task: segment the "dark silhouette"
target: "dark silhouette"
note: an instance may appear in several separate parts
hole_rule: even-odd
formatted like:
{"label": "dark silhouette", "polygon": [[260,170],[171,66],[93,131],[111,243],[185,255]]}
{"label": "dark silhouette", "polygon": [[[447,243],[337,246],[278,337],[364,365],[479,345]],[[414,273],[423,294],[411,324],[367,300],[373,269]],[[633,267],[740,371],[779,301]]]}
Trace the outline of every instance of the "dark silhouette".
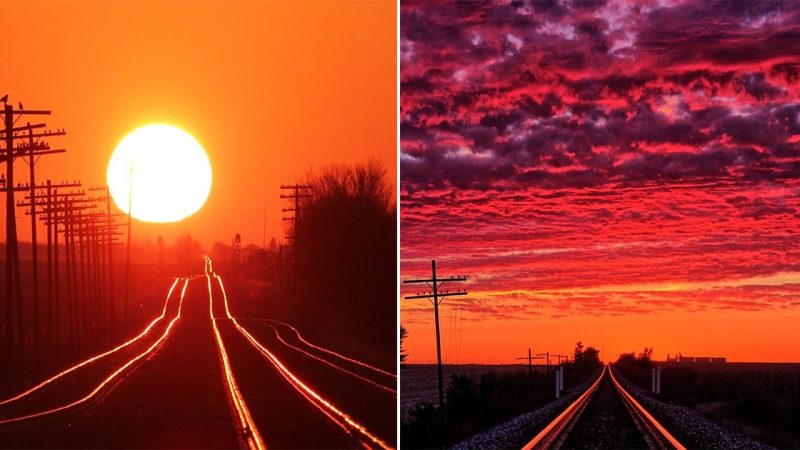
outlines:
{"label": "dark silhouette", "polygon": [[[540,366],[538,370],[531,373],[521,367],[517,371],[499,373],[491,369],[479,375],[461,374],[452,374],[446,392],[446,401],[441,408],[428,403],[412,407],[401,423],[401,439],[405,448],[440,448],[447,447],[468,437],[486,430],[519,415],[541,407],[553,401],[553,377]],[[598,356],[599,352],[592,347],[581,348],[581,363],[564,363],[565,391],[569,391],[590,378],[596,378],[601,365]]]}
{"label": "dark silhouette", "polygon": [[[395,319],[396,301],[396,209],[393,189],[385,168],[376,160],[351,166],[333,165],[317,171],[311,171],[300,181],[310,195],[300,199],[298,206],[298,220],[289,222],[290,235],[294,235],[297,243],[297,298],[292,307],[293,321],[305,330],[327,340],[340,341],[340,345],[365,353],[381,354],[384,361],[395,361],[396,355]],[[297,223],[297,230],[290,229]]]}
{"label": "dark silhouette", "polygon": [[400,336],[399,334],[400,342],[400,361],[402,365],[405,361],[408,355],[408,353],[404,350],[403,345],[404,341],[408,334],[408,332],[406,328],[401,325],[400,328]]}

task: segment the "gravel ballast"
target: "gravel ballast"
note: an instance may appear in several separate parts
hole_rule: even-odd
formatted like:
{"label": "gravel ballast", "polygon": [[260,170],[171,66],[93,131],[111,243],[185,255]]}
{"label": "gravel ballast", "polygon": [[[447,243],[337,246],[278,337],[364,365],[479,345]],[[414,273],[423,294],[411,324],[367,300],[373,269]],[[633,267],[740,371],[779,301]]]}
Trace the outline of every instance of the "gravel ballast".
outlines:
{"label": "gravel ballast", "polygon": [[[690,448],[725,449],[753,449],[757,450],[774,448],[748,437],[738,432],[724,428],[691,409],[684,406],[665,403],[651,397],[642,389],[632,383],[616,369],[613,374],[621,384],[678,439]],[[453,449],[519,448],[530,440],[594,382],[599,375],[599,371],[576,388],[569,390],[560,398],[542,407],[519,416],[484,432],[473,436],[455,445]]]}

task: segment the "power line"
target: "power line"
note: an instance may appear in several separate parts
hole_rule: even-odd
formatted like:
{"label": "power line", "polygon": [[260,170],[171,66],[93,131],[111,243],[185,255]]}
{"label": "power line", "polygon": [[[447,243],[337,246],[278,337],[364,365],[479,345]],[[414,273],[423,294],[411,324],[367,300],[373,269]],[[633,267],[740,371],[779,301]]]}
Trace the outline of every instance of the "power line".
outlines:
{"label": "power line", "polygon": [[439,406],[443,408],[444,400],[441,349],[439,319],[439,306],[446,297],[467,295],[466,290],[448,291],[441,292],[442,285],[447,282],[462,282],[467,280],[466,276],[453,276],[445,278],[437,278],[436,269],[436,262],[432,259],[431,264],[432,277],[429,279],[423,279],[405,280],[403,284],[425,284],[433,291],[429,292],[418,293],[404,297],[406,300],[419,299],[428,299],[434,307],[437,356],[437,365],[439,400]]}

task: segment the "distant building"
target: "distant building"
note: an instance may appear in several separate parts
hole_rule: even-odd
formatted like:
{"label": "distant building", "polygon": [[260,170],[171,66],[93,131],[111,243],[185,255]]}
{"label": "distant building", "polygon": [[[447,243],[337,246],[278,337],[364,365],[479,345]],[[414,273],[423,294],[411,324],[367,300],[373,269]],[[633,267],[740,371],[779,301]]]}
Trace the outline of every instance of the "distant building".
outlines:
{"label": "distant building", "polygon": [[668,354],[667,359],[667,363],[690,364],[722,364],[726,363],[726,357],[716,357],[702,356],[698,357],[694,356],[685,356],[679,353],[676,357],[670,358]]}

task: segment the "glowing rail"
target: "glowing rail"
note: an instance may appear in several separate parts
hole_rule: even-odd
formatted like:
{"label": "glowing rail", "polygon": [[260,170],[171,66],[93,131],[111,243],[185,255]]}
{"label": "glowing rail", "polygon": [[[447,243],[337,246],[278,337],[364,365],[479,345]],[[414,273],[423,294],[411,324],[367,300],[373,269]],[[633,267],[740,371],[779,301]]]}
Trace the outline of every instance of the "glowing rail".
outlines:
{"label": "glowing rail", "polygon": [[152,321],[140,334],[110,350],[92,357],[57,374],[41,382],[35,386],[13,397],[0,401],[0,406],[14,402],[24,398],[30,395],[55,381],[72,372],[93,362],[103,358],[131,345],[149,333],[156,323],[164,319],[169,300],[180,278],[176,278],[169,290],[165,301],[163,310],[161,315]]}
{"label": "glowing rail", "polygon": [[333,351],[321,346],[316,345],[306,340],[295,327],[290,324],[276,320],[270,319],[266,319],[272,322],[276,322],[288,327],[294,331],[300,341],[311,347],[342,359],[359,365],[390,377],[397,378],[396,374],[386,371],[368,364],[364,362]]}
{"label": "glowing rail", "polygon": [[674,448],[678,450],[686,450],[686,448],[665,428],[630,394],[624,389],[614,376],[613,371],[609,369],[612,381],[627,403],[645,426],[653,437],[658,440],[661,446],[665,448]]}
{"label": "glowing rail", "polygon": [[356,378],[390,394],[396,395],[396,391],[358,374],[313,354],[291,344],[285,341],[280,335],[278,331],[274,326],[270,325],[274,329],[277,339],[286,346],[304,354],[329,366],[341,372]]}
{"label": "glowing rail", "polygon": [[[252,418],[249,410],[242,396],[234,377],[226,350],[217,326],[213,311],[213,306],[211,286],[211,279],[207,272],[206,274],[209,298],[209,312],[215,335],[217,346],[222,362],[228,389],[248,446],[252,450],[262,450],[267,448]],[[208,269],[208,262],[205,269]]]}
{"label": "glowing rail", "polygon": [[279,372],[289,383],[293,387],[321,412],[329,418],[346,433],[352,436],[354,432],[362,439],[358,439],[365,448],[372,448],[376,446],[385,449],[392,448],[383,441],[369,432],[369,431],[310,388],[296,376],[284,366],[284,364],[263,346],[245,329],[241,326],[231,314],[228,305],[227,297],[222,280],[218,275],[214,274],[219,284],[223,294],[225,308],[228,319],[232,321],[237,330],[265,357],[277,368]]}
{"label": "glowing rail", "polygon": [[164,332],[157,341],[144,351],[130,360],[111,374],[86,396],[82,398],[62,406],[31,414],[10,419],[0,420],[0,425],[9,424],[40,417],[64,411],[87,402],[105,387],[110,382],[126,369],[138,361],[152,353],[165,341],[175,323],[180,319],[183,300],[189,279],[185,279],[184,285],[181,294],[177,316],[171,320]]}
{"label": "glowing rail", "polygon": [[687,449],[676,439],[647,411],[641,405],[633,396],[626,391],[616,379],[611,368],[607,364],[598,378],[591,386],[535,437],[522,448],[525,450],[549,448],[568,431],[569,427],[576,422],[603,378],[608,371],[617,391],[621,396],[625,404],[634,416],[634,420],[641,424],[642,431],[657,441],[660,448],[671,448],[679,450]]}
{"label": "glowing rail", "polygon": [[573,420],[577,418],[579,414],[585,407],[592,395],[599,385],[609,366],[604,366],[603,370],[595,382],[580,396],[529,442],[522,448],[525,450],[547,448],[551,446]]}

